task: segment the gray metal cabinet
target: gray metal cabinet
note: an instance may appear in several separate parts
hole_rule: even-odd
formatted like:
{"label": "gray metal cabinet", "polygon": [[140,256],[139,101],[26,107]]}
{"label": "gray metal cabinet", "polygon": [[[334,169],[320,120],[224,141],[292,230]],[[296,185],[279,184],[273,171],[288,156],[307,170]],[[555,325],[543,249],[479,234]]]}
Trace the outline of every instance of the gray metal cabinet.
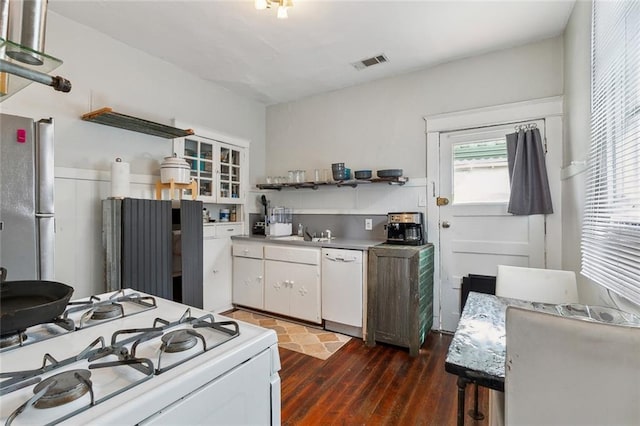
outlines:
{"label": "gray metal cabinet", "polygon": [[432,326],[433,318],[433,245],[415,246],[397,246],[384,244],[372,248],[369,252],[367,296],[367,313],[366,344],[371,347],[377,341],[409,348],[410,356],[418,356],[419,349]]}
{"label": "gray metal cabinet", "polygon": [[[131,288],[164,298],[181,302],[199,308],[203,308],[202,223],[202,203],[198,201],[181,200],[180,209],[171,209],[171,201],[126,198],[122,200],[113,199],[103,200],[103,245],[105,249],[105,262],[107,291],[114,291],[123,288]],[[180,237],[179,241],[172,242],[173,230],[179,230]]]}

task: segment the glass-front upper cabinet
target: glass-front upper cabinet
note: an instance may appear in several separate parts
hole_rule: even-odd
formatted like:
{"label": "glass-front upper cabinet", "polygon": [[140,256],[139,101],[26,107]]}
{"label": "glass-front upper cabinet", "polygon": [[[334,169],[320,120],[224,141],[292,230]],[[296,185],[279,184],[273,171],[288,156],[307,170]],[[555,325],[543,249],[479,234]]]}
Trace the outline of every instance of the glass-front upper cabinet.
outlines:
{"label": "glass-front upper cabinet", "polygon": [[[196,136],[190,136],[174,140],[174,152],[185,159],[190,165],[190,177],[197,182],[198,193],[197,198],[205,202],[233,204],[240,204],[244,203],[243,179],[245,155],[246,148],[228,144],[212,139]],[[191,197],[190,190],[185,190],[182,197]]]}
{"label": "glass-front upper cabinet", "polygon": [[223,202],[234,203],[238,203],[241,196],[241,181],[242,153],[241,148],[225,145],[220,145],[220,167],[219,182],[217,198]]}
{"label": "glass-front upper cabinet", "polygon": [[210,199],[215,195],[214,191],[215,185],[215,167],[213,162],[217,148],[214,144],[198,138],[186,137],[184,140],[184,158],[190,165],[190,177],[197,181],[198,195],[198,199]]}

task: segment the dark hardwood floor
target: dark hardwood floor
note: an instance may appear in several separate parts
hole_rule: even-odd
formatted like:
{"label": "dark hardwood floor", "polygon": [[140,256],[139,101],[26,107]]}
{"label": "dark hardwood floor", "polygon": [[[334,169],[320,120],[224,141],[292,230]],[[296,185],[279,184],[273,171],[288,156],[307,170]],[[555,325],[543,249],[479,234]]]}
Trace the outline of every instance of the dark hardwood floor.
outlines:
{"label": "dark hardwood floor", "polygon": [[[353,339],[335,354],[325,361],[280,348],[282,392],[282,425],[456,425],[457,396],[456,377],[444,371],[444,363],[451,336],[438,333],[430,333],[420,351],[419,356],[412,358],[406,349],[380,344],[370,348],[365,346],[363,340]],[[480,411],[488,415],[488,391],[480,387],[479,397]],[[488,425],[487,419],[476,421],[466,414],[465,425]],[[466,407],[468,411],[472,406],[472,388],[468,386]]]}

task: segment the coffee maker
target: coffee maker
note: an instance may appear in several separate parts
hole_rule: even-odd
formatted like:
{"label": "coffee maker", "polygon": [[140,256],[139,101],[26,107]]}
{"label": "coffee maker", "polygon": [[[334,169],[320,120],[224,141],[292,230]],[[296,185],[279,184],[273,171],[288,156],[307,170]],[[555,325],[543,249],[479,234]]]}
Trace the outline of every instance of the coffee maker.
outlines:
{"label": "coffee maker", "polygon": [[395,213],[388,213],[388,219],[386,227],[387,239],[386,244],[411,245],[422,245],[426,243],[426,238],[423,225],[424,220],[422,212],[399,212]]}

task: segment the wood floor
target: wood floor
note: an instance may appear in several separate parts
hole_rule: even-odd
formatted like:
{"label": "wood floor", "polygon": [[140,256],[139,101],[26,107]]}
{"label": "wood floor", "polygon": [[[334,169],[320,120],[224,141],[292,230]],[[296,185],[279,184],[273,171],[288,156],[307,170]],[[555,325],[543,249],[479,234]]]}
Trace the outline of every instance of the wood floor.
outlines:
{"label": "wood floor", "polygon": [[[451,336],[430,332],[417,357],[411,358],[406,349],[380,344],[370,348],[365,346],[362,340],[354,339],[325,361],[280,348],[282,392],[282,425],[456,425],[457,401],[456,376],[445,372],[444,363]],[[488,392],[480,387],[479,398],[480,410],[486,417],[488,410]],[[465,425],[488,425],[487,419],[476,421],[466,414]],[[466,407],[468,411],[472,406],[472,388],[468,386]]]}

